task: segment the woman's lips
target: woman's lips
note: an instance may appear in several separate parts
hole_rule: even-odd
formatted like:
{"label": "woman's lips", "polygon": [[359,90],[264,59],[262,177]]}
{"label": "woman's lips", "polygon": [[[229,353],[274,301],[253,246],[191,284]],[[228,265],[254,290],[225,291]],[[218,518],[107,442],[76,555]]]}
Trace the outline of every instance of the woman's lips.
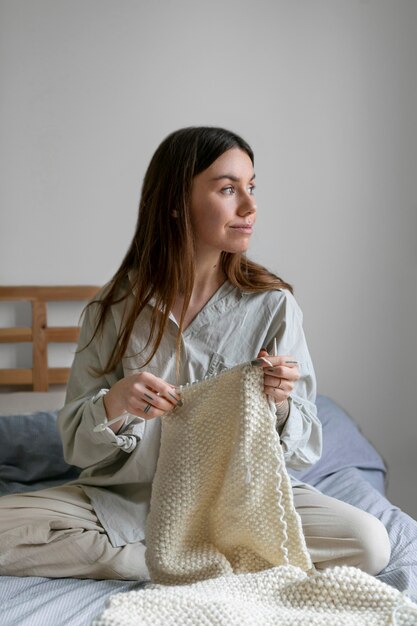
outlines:
{"label": "woman's lips", "polygon": [[231,226],[232,229],[237,231],[240,232],[248,234],[252,233],[253,227],[253,225],[251,224],[241,224],[243,225],[239,225]]}

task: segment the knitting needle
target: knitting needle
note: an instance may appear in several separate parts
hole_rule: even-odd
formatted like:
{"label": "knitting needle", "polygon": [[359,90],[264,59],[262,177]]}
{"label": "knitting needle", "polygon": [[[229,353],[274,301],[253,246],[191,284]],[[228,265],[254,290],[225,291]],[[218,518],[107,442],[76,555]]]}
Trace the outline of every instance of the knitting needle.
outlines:
{"label": "knitting needle", "polygon": [[[276,410],[276,405],[273,397],[272,396],[268,396],[269,405],[271,410],[274,415]],[[277,351],[278,353],[277,345],[277,341],[275,337],[274,336],[272,352],[272,356],[278,356]]]}
{"label": "knitting needle", "polygon": [[[277,340],[275,336],[273,340],[272,355],[270,356],[278,356]],[[295,360],[287,360],[283,363],[287,364],[296,365],[300,365],[299,361]],[[272,368],[273,370],[273,365]]]}
{"label": "knitting needle", "polygon": [[93,432],[103,432],[109,425],[113,424],[122,419],[126,419],[128,413],[124,413],[124,414],[118,416],[108,421],[101,423],[100,423],[94,427]]}

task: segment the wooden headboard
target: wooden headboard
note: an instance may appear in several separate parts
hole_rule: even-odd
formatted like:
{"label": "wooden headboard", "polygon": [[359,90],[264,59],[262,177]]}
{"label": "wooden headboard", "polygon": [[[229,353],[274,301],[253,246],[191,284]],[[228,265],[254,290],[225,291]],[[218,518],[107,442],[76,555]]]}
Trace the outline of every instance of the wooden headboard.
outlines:
{"label": "wooden headboard", "polygon": [[30,301],[32,311],[32,322],[31,327],[18,327],[0,328],[0,343],[6,343],[11,344],[25,342],[32,343],[32,368],[0,369],[0,385],[16,386],[27,385],[32,387],[33,391],[48,391],[49,385],[66,383],[69,375],[70,368],[66,367],[58,368],[48,368],[48,343],[70,343],[77,342],[79,334],[79,326],[48,327],[47,318],[48,314],[47,307],[48,302],[77,301],[89,301],[98,291],[100,287],[94,286],[2,286],[0,290],[0,302]]}

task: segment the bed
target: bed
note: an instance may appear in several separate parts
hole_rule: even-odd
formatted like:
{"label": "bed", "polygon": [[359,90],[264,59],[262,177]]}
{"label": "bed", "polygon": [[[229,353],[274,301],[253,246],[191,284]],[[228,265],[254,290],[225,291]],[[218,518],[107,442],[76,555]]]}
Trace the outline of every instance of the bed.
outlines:
{"label": "bed", "polygon": [[[98,287],[7,287],[0,288],[0,301],[28,300],[32,305],[32,326],[0,329],[0,343],[33,342],[33,368],[9,369],[0,372],[0,385],[8,390],[0,392],[0,496],[10,493],[30,491],[65,483],[77,477],[78,469],[67,464],[63,458],[62,449],[56,427],[57,412],[64,402],[65,392],[63,388],[68,374],[68,368],[48,368],[48,344],[52,342],[75,342],[78,335],[78,328],[48,327],[48,302],[60,301],[85,300],[93,296]],[[310,483],[325,493],[350,503],[376,515],[387,528],[392,546],[392,556],[389,564],[378,578],[402,591],[409,590],[414,593],[417,588],[417,522],[389,502],[384,495],[387,469],[383,460],[370,442],[365,438],[352,418],[331,398],[319,394],[317,401],[318,414],[323,426],[324,440],[323,456],[316,465],[303,472],[293,472],[294,476]],[[87,625],[104,610],[107,598],[115,593],[141,588],[142,583],[136,581],[57,579],[30,577],[23,578],[0,576],[0,613],[2,626],[43,626],[47,625],[78,626]]]}

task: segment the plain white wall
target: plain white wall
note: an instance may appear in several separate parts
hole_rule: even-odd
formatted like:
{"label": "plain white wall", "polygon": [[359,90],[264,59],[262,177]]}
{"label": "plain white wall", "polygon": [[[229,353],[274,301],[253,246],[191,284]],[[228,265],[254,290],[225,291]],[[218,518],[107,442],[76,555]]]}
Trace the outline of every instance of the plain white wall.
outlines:
{"label": "plain white wall", "polygon": [[1,164],[0,281],[4,284],[102,284],[114,273],[132,237],[142,177],[149,159],[160,141],[172,130],[187,125],[222,125],[243,134],[255,149],[259,215],[251,254],[293,283],[304,314],[306,331],[317,372],[320,393],[329,394],[352,414],[386,459],[389,467],[389,497],[417,519],[416,457],[417,309],[416,282],[417,185],[417,2],[410,0],[246,0],[201,2],[190,0],[0,0]]}

